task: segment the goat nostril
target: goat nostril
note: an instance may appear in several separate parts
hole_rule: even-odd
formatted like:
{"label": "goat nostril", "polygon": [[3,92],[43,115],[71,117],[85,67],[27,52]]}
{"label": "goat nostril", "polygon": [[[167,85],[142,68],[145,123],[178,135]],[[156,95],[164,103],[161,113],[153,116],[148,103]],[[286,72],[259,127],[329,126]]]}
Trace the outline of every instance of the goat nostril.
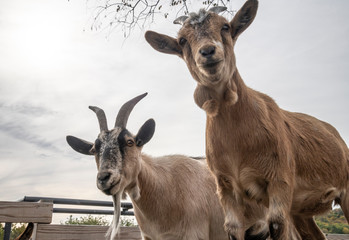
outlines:
{"label": "goat nostril", "polygon": [[103,173],[98,173],[98,174],[97,178],[100,183],[103,183],[109,180],[111,174],[107,172],[101,172]]}
{"label": "goat nostril", "polygon": [[202,56],[207,58],[210,57],[215,54],[215,46],[208,46],[210,47],[206,47],[199,50],[199,51]]}

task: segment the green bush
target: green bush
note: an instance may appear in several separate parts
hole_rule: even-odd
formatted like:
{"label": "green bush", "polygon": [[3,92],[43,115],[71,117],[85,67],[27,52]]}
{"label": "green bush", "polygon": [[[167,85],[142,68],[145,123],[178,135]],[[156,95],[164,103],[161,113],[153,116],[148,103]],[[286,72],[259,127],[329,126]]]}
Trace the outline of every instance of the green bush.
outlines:
{"label": "green bush", "polygon": [[[106,226],[110,225],[110,221],[106,220],[104,216],[97,216],[95,217],[91,215],[86,216],[88,217],[83,217],[75,218],[71,215],[62,223],[61,221],[61,224],[65,224],[70,225],[68,224],[85,225],[97,225]],[[134,217],[121,216],[120,218],[120,222],[121,226],[126,226],[128,227],[137,225],[134,219]]]}
{"label": "green bush", "polygon": [[121,216],[120,219],[120,225],[126,227],[130,227],[137,226],[137,224],[134,218],[134,217],[125,216]]}
{"label": "green bush", "polygon": [[315,217],[315,220],[317,224],[324,233],[345,234],[349,234],[349,225],[348,225],[343,213],[341,209],[335,209],[331,211],[326,215]]}
{"label": "green bush", "polygon": [[81,217],[77,218],[73,218],[73,217],[71,214],[68,219],[63,223],[61,221],[61,224],[72,225],[98,225],[105,226],[109,225],[109,221],[108,221],[102,216],[97,216],[95,217],[91,215]]}
{"label": "green bush", "polygon": [[[10,236],[10,240],[13,240],[19,236],[25,229],[27,225],[26,223],[20,223],[16,224],[12,224],[11,232]],[[4,237],[4,232],[5,224],[0,224],[0,239],[2,240]]]}

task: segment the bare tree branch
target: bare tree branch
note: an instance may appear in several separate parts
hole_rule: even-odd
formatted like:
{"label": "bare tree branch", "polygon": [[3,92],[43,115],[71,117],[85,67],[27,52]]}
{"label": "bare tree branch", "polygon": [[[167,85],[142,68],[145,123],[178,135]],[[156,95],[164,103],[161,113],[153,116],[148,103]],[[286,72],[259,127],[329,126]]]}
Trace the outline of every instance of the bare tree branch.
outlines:
{"label": "bare tree branch", "polygon": [[[155,15],[161,16],[161,13],[165,19],[166,18],[170,17],[170,12],[175,12],[173,19],[181,15],[187,15],[190,11],[196,11],[199,9],[189,9],[194,5],[192,1],[197,2],[197,0],[119,0],[87,0],[87,3],[95,2],[96,4],[93,10],[93,22],[90,30],[108,30],[109,34],[119,27],[121,27],[125,37],[128,37],[134,29],[136,27],[143,29],[154,22]],[[228,8],[227,12],[232,16],[234,12],[228,5],[232,0],[203,0],[200,6],[207,9],[212,6],[225,6]]]}

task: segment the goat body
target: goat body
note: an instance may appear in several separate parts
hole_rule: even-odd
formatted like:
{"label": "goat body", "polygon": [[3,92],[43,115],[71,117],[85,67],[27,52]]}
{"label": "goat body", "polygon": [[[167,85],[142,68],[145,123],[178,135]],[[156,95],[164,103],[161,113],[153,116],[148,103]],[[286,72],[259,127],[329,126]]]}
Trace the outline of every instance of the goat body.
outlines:
{"label": "goat body", "polygon": [[[155,158],[142,154],[142,148],[152,137],[155,130],[155,122],[151,119],[145,122],[135,137],[126,128],[127,119],[134,105],[143,98],[145,94],[137,97],[124,104],[119,112],[114,129],[108,130],[104,111],[96,107],[89,107],[96,113],[99,120],[101,132],[94,144],[72,136],[67,137],[68,144],[75,150],[81,153],[95,156],[98,171],[97,178],[97,187],[106,194],[113,196],[114,206],[114,218],[113,223],[107,235],[110,240],[114,239],[117,234],[120,212],[120,197],[125,192],[129,195],[133,203],[136,218],[145,240],[226,240],[227,236],[223,228],[224,216],[216,191],[215,181],[209,170],[205,160],[197,160],[180,155],[167,156]],[[264,224],[258,224],[249,230],[249,235],[257,235]]]}
{"label": "goat body", "polygon": [[[138,186],[140,190],[140,198],[134,199],[131,192],[130,196],[133,204],[136,218],[143,235],[145,239],[159,240],[164,239],[185,239],[189,240],[194,239],[217,239],[226,240],[227,236],[223,228],[224,219],[224,215],[217,196],[215,196],[216,188],[214,180],[209,171],[205,160],[196,160],[180,155],[176,155],[153,158],[142,154],[141,167],[138,177]],[[128,192],[127,187],[124,191]]]}
{"label": "goat body", "polygon": [[265,211],[269,224],[269,229],[272,239],[312,239],[317,240],[325,238],[313,220],[313,216],[325,212],[331,208],[333,201],[341,205],[347,220],[349,219],[349,150],[334,127],[313,117],[299,113],[293,113],[280,109],[270,97],[246,86],[237,70],[234,49],[237,38],[254,20],[258,6],[258,0],[248,0],[230,22],[216,13],[203,11],[185,18],[177,39],[150,31],[145,34],[146,39],[154,49],[164,53],[177,55],[185,61],[191,74],[198,84],[194,94],[195,103],[207,112],[206,133],[206,155],[209,167],[216,179],[219,197],[225,213],[225,227],[232,239],[243,240],[245,230],[252,224],[248,216],[261,214],[247,210],[250,204],[257,203]]}
{"label": "goat body", "polygon": [[[331,209],[334,200],[341,205],[347,219],[349,219],[348,184],[348,163],[349,157],[348,148],[335,129],[328,124],[308,115],[290,112],[280,109],[270,97],[246,87],[237,73],[232,80],[237,84],[239,100],[233,107],[227,102],[220,102],[218,114],[213,117],[207,116],[206,139],[206,150],[208,163],[217,180],[219,192],[225,211],[236,216],[241,216],[236,206],[241,202],[253,199],[269,208],[268,214],[273,239],[297,239],[297,234],[287,229],[288,222],[294,222],[302,239],[325,239],[314,223],[313,216],[324,213]],[[226,229],[233,229],[232,223],[226,222]],[[273,229],[273,224],[277,224],[277,229]],[[281,233],[276,232],[284,227]]]}

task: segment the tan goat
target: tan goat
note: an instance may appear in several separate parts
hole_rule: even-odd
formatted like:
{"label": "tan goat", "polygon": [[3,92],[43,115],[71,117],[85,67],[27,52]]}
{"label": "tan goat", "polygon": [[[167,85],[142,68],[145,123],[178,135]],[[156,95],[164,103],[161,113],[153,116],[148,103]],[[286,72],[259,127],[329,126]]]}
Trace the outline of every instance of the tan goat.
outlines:
{"label": "tan goat", "polygon": [[[133,204],[136,218],[145,240],[173,240],[177,239],[190,240],[224,240],[229,238],[223,228],[224,215],[218,198],[215,194],[216,190],[215,180],[211,174],[204,159],[198,160],[180,155],[174,155],[155,158],[142,154],[142,148],[152,137],[155,130],[155,123],[153,119],[148,120],[141,128],[136,136],[132,135],[126,128],[127,119],[133,108],[146,94],[143,94],[125,103],[120,110],[117,117],[114,129],[108,130],[104,111],[96,107],[90,107],[97,115],[101,131],[94,144],[71,136],[66,137],[69,145],[78,152],[89,155],[95,155],[98,170],[97,181],[97,187],[106,194],[113,196],[115,208],[114,221],[109,233],[111,240],[116,236],[120,213],[120,197],[125,191],[130,197]],[[251,239],[260,239],[268,234],[267,227],[263,229],[263,221],[247,231]]]}
{"label": "tan goat", "polygon": [[334,127],[313,117],[304,114],[290,112],[280,109],[270,97],[246,86],[237,70],[234,49],[238,36],[250,25],[255,18],[258,6],[258,0],[248,0],[230,22],[216,13],[221,8],[213,8],[216,12],[200,10],[199,14],[192,14],[188,17],[182,17],[175,21],[183,24],[177,39],[150,31],[145,36],[152,47],[161,52],[176,55],[184,59],[191,74],[198,84],[194,94],[195,102],[207,112],[206,135],[206,155],[208,164],[216,179],[220,200],[226,215],[225,227],[232,239],[243,240],[245,231],[251,224],[244,209],[252,202],[256,202],[267,209],[269,228],[272,239],[288,240],[293,239],[326,239],[313,220],[313,215],[322,214],[331,208],[333,201],[341,206],[348,221],[349,217],[348,166],[349,156],[348,148]]}

